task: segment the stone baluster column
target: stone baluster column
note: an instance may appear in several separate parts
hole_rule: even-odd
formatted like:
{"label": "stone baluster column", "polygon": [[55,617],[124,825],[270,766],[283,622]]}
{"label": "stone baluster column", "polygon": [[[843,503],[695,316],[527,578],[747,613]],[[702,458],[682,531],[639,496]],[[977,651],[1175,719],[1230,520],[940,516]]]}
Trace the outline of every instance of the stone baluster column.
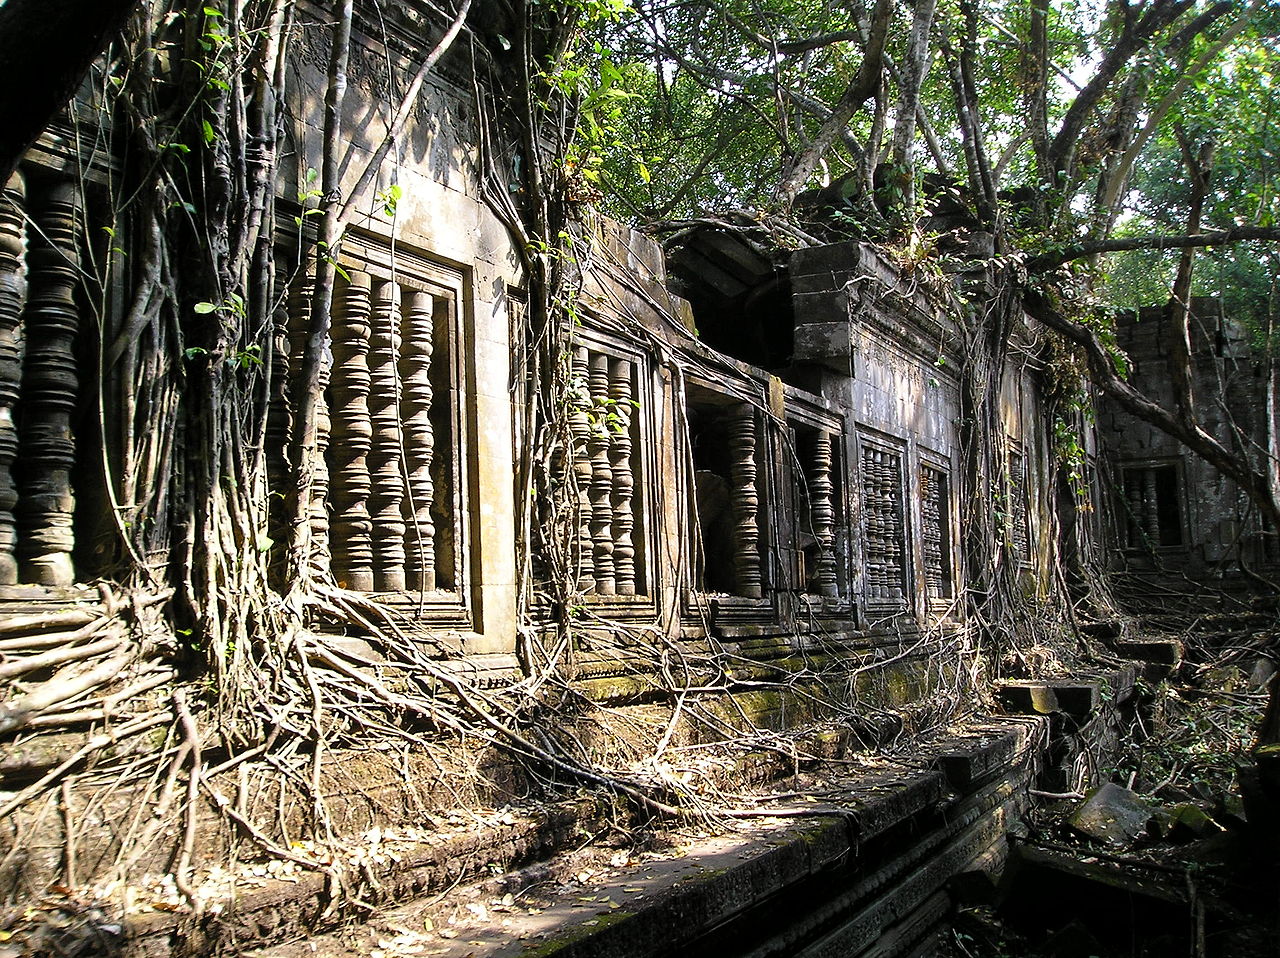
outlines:
{"label": "stone baluster column", "polygon": [[885,526],[882,465],[883,453],[873,448],[864,448],[863,453],[863,469],[865,548],[867,594],[868,600],[879,600],[887,598],[886,587],[888,579],[885,549]]}
{"label": "stone baluster column", "polygon": [[277,525],[283,522],[284,497],[289,481],[288,443],[290,431],[291,413],[289,398],[290,347],[289,338],[289,309],[287,303],[282,296],[272,315],[272,346],[268,405],[264,440],[269,489],[272,493],[269,508],[272,522]]}
{"label": "stone baluster column", "polygon": [[939,472],[927,466],[920,469],[920,493],[922,525],[921,543],[925,576],[926,596],[932,600],[945,598],[945,569],[942,498],[945,494],[945,484]]}
{"label": "stone baluster column", "polygon": [[22,174],[15,172],[5,186],[0,201],[0,586],[17,583],[18,569],[16,555],[17,531],[13,513],[17,500],[17,490],[10,470],[19,449],[14,411],[20,389],[23,346],[21,317],[26,298],[26,232],[23,218],[25,186]]}
{"label": "stone baluster column", "polygon": [[734,534],[735,568],[738,594],[750,598],[761,598],[763,591],[759,543],[757,472],[756,457],[756,417],[752,406],[744,405],[728,417],[728,440],[731,459],[731,504],[735,521]]}
{"label": "stone baluster column", "polygon": [[367,506],[370,493],[368,458],[372,435],[369,407],[370,375],[368,366],[371,280],[367,273],[351,271],[349,282],[338,284],[335,290],[333,325],[333,380],[330,388],[333,437],[330,450],[331,478],[333,568],[339,583],[349,589],[366,592],[373,588],[373,560],[370,519]]}
{"label": "stone baluster column", "polygon": [[830,434],[820,430],[815,437],[808,476],[810,508],[810,518],[819,549],[815,573],[816,590],[819,595],[835,597],[839,594],[836,556],[835,551],[835,513],[833,503],[832,465],[833,459],[832,444]]}
{"label": "stone baluster column", "polygon": [[369,356],[371,387],[369,405],[372,430],[372,443],[368,459],[371,487],[368,506],[372,523],[372,539],[374,555],[374,587],[381,591],[400,591],[406,588],[405,522],[402,512],[405,485],[401,459],[400,385],[397,370],[401,341],[401,292],[397,283],[380,280],[373,285],[371,348]]}
{"label": "stone baluster column", "polygon": [[596,594],[615,595],[616,587],[613,533],[613,473],[610,461],[611,438],[607,422],[609,387],[609,356],[593,352],[589,357],[588,379],[594,419],[591,426],[588,442],[588,452],[591,468],[589,493],[591,518],[590,523]]}
{"label": "stone baluster column", "polygon": [[[331,423],[326,392],[332,372],[332,357],[327,351],[322,360],[316,411],[316,450],[308,515],[311,539],[311,560],[321,576],[329,571],[331,561],[328,495],[330,482],[326,454],[330,441]],[[309,267],[296,280],[290,292],[288,325],[289,361],[287,374],[289,403],[287,409],[291,432],[295,425],[294,414],[300,400],[298,379],[308,338],[314,285],[314,267]]]}
{"label": "stone baluster column", "polygon": [[70,585],[75,577],[72,563],[74,502],[70,474],[76,457],[71,425],[79,385],[73,348],[79,323],[75,300],[80,262],[77,239],[77,191],[73,183],[59,183],[51,188],[32,209],[36,228],[31,231],[29,296],[24,316],[26,344],[22,384],[22,422],[19,434],[22,479],[16,513],[20,537],[17,549],[23,580],[46,585]]}
{"label": "stone baluster column", "polygon": [[610,425],[610,447],[609,454],[612,477],[613,553],[616,592],[620,595],[635,595],[637,591],[635,560],[633,499],[634,495],[632,422],[633,418],[632,393],[632,363],[625,359],[611,359],[609,369],[609,397],[612,402],[611,410],[615,418]]}
{"label": "stone baluster column", "polygon": [[435,301],[427,292],[413,291],[406,296],[403,334],[399,364],[402,389],[400,398],[408,482],[408,495],[401,504],[405,524],[406,587],[422,591],[432,591],[436,588],[435,531],[432,509],[434,494],[432,473],[434,453],[434,435],[430,417],[433,396],[430,378],[433,348]]}
{"label": "stone baluster column", "polygon": [[884,505],[886,573],[887,597],[896,602],[904,598],[903,580],[904,574],[904,548],[902,532],[900,493],[901,485],[900,479],[899,458],[896,454],[882,453],[882,493]]}
{"label": "stone baluster column", "polygon": [[1160,545],[1159,517],[1157,492],[1156,469],[1148,468],[1142,471],[1142,480],[1141,519],[1143,528],[1149,544],[1154,547]]}
{"label": "stone baluster column", "polygon": [[596,589],[594,554],[591,526],[593,512],[590,492],[593,476],[593,468],[589,452],[589,446],[592,429],[590,417],[589,366],[588,350],[579,346],[573,353],[572,378],[578,393],[569,416],[569,429],[572,439],[572,463],[576,492],[577,524],[576,537],[578,568],[577,589],[585,593]]}

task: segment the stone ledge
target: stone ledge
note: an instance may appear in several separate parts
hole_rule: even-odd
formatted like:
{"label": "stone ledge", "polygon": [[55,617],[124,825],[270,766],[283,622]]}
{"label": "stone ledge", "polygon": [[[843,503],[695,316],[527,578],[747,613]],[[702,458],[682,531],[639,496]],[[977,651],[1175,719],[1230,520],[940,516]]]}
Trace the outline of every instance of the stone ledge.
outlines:
{"label": "stone ledge", "polygon": [[[964,795],[951,791],[929,760],[954,752],[962,733],[926,740],[911,759],[868,759],[864,770],[850,773],[848,766],[818,766],[813,773],[840,784],[809,803],[787,798],[789,815],[755,820],[735,833],[699,839],[669,849],[572,877],[572,868],[542,868],[538,873],[565,875],[554,890],[510,882],[505,899],[488,902],[498,913],[487,912],[484,897],[499,893],[491,882],[430,906],[410,904],[375,921],[380,928],[431,929],[422,945],[432,954],[452,958],[511,958],[518,955],[569,958],[630,958],[676,954],[841,955],[893,955],[928,937],[950,904],[946,883],[978,860],[1004,861],[989,850],[1003,841],[1009,817],[1024,808],[1046,720],[1005,718],[986,721],[971,737],[970,759],[986,769],[986,782]],[[365,947],[348,936],[325,936],[297,946],[281,946],[257,953],[262,958],[362,955]],[[780,912],[788,914],[786,929],[777,928]]]}

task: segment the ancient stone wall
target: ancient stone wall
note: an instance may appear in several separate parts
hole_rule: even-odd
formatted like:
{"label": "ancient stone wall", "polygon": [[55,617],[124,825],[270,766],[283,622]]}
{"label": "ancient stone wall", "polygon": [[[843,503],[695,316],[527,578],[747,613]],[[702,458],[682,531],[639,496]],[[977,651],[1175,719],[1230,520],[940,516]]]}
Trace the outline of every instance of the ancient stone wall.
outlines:
{"label": "ancient stone wall", "polygon": [[[1110,519],[1116,567],[1147,575],[1191,573],[1229,579],[1239,576],[1242,564],[1255,569],[1279,562],[1274,536],[1267,533],[1253,508],[1236,485],[1173,438],[1119,409],[1114,403],[1102,403],[1098,426],[1106,459],[1104,499]],[[1192,303],[1193,390],[1199,405],[1200,424],[1229,449],[1265,449],[1265,380],[1258,375],[1245,327],[1223,311],[1221,300],[1197,297]],[[1169,367],[1172,329],[1168,307],[1155,307],[1122,317],[1118,330],[1119,345],[1131,359],[1134,386],[1166,408],[1174,408],[1174,384]]]}

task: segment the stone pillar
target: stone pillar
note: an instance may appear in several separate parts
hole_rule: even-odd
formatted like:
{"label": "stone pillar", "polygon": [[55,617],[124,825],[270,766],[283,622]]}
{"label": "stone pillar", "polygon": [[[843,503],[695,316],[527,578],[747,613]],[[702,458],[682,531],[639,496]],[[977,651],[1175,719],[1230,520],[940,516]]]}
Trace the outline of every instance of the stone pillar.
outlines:
{"label": "stone pillar", "polygon": [[[326,574],[330,567],[330,533],[328,509],[329,472],[326,458],[331,428],[326,391],[330,379],[332,358],[327,352],[322,359],[316,410],[316,451],[308,515],[311,540],[311,560],[320,575]],[[287,373],[289,404],[287,411],[291,430],[296,427],[296,411],[301,400],[298,381],[308,338],[314,285],[314,269],[310,265],[298,278],[291,289],[288,324],[289,360]]]}
{"label": "stone pillar", "polygon": [[591,405],[589,387],[589,367],[588,352],[583,346],[574,349],[571,378],[577,393],[569,418],[568,426],[572,439],[572,464],[576,494],[577,526],[575,538],[578,567],[577,589],[584,593],[593,591],[596,587],[593,543],[591,529],[593,511],[590,495],[593,472],[589,451],[589,445],[592,429],[589,413]]}
{"label": "stone pillar", "polygon": [[349,282],[336,284],[333,317],[333,378],[330,390],[333,437],[330,452],[332,517],[331,521],[333,569],[340,586],[359,591],[369,591],[374,587],[371,524],[367,506],[370,493],[368,457],[372,436],[368,399],[370,390],[369,353],[371,279],[367,273],[351,271]]}
{"label": "stone pillar", "polygon": [[24,316],[26,347],[22,383],[22,421],[19,437],[22,479],[16,515],[20,538],[17,549],[23,580],[44,585],[70,585],[75,579],[71,556],[74,543],[73,519],[74,503],[70,475],[75,459],[75,444],[70,425],[79,388],[73,347],[79,323],[75,300],[80,261],[77,239],[77,189],[69,181],[52,186],[32,211],[36,227],[31,231],[29,296]]}
{"label": "stone pillar", "polygon": [[588,365],[589,388],[595,420],[591,425],[587,446],[591,469],[589,494],[591,518],[590,524],[595,580],[595,593],[603,595],[613,595],[616,590],[613,531],[613,474],[610,458],[611,439],[607,421],[609,386],[609,356],[591,352]]}
{"label": "stone pillar", "polygon": [[1152,547],[1161,545],[1159,525],[1158,498],[1156,476],[1156,470],[1152,468],[1147,468],[1142,471],[1141,511],[1140,515],[1142,526],[1148,542]]}
{"label": "stone pillar", "polygon": [[423,591],[432,591],[436,589],[435,530],[432,512],[434,489],[432,474],[435,444],[430,415],[433,395],[430,377],[432,360],[435,312],[435,301],[428,293],[413,290],[406,296],[403,338],[401,344],[399,370],[402,386],[400,401],[405,450],[408,493],[400,507],[405,523],[405,583],[408,588]]}
{"label": "stone pillar", "polygon": [[401,458],[402,440],[400,412],[400,385],[397,368],[401,343],[401,292],[397,283],[380,280],[373,285],[371,347],[369,357],[371,388],[369,396],[372,442],[368,458],[371,488],[368,504],[372,526],[374,588],[381,591],[403,591],[406,585],[405,521],[402,512],[405,485]]}
{"label": "stone pillar", "polygon": [[824,431],[819,431],[815,436],[809,467],[808,484],[812,530],[819,548],[815,573],[816,592],[820,595],[834,597],[839,595],[838,572],[835,550],[835,513],[833,503],[832,463],[833,459],[831,435]]}
{"label": "stone pillar", "polygon": [[10,469],[18,451],[18,437],[14,415],[21,382],[23,343],[21,317],[26,298],[26,233],[24,219],[25,182],[21,173],[15,172],[5,186],[0,201],[0,585],[15,584],[19,575],[16,556],[17,532],[13,513],[17,500],[17,490]]}
{"label": "stone pillar", "polygon": [[731,502],[734,519],[734,549],[736,578],[738,594],[750,598],[759,598],[764,594],[759,547],[757,472],[756,457],[756,418],[754,410],[750,405],[743,405],[728,417],[727,436],[731,460]]}

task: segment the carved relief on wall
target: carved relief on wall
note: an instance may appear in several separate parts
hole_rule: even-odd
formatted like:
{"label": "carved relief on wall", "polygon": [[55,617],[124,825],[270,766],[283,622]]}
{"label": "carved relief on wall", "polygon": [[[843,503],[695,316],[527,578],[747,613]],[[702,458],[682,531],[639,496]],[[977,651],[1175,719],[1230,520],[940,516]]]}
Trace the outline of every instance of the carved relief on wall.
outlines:
{"label": "carved relief on wall", "polygon": [[860,458],[862,501],[863,577],[865,599],[869,604],[902,607],[906,605],[907,590],[906,533],[904,518],[903,483],[904,451],[864,440],[861,444]]}
{"label": "carved relief on wall", "polygon": [[1007,541],[1016,560],[1022,564],[1030,561],[1027,495],[1029,486],[1025,459],[1020,448],[1015,446],[1008,454],[1007,465],[1008,477]]}

